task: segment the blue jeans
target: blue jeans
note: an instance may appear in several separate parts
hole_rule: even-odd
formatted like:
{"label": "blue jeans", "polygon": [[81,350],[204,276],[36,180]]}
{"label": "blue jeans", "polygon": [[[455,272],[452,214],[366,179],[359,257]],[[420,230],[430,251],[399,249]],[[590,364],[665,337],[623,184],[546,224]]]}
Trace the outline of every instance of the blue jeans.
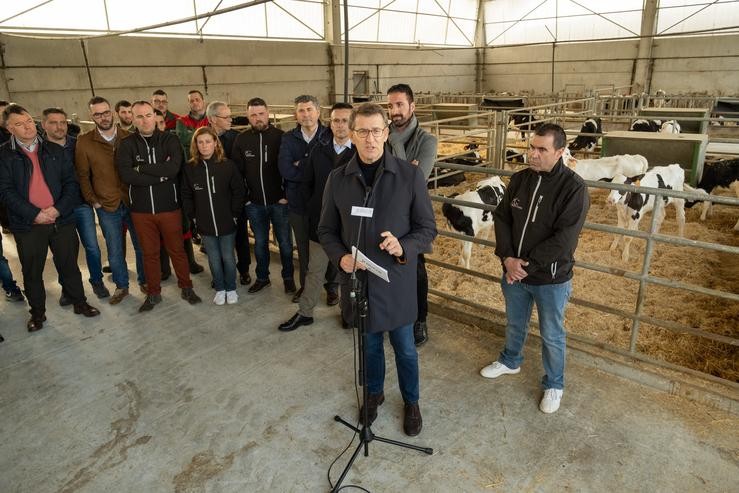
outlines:
{"label": "blue jeans", "polygon": [[103,274],[102,272],[101,253],[97,238],[97,232],[94,213],[92,207],[86,204],[82,204],[74,209],[76,228],[85,253],[89,273],[90,277],[89,281],[94,284],[102,283]]}
{"label": "blue jeans", "polygon": [[[413,332],[413,324],[409,324],[388,332],[390,341],[394,349],[396,366],[401,394],[405,402],[411,404],[417,403],[419,399],[419,376],[418,357]],[[377,394],[384,391],[385,368],[384,343],[384,332],[367,333],[365,352],[367,360],[367,389],[370,394]]]}
{"label": "blue jeans", "polygon": [[109,212],[101,207],[96,210],[107,248],[109,265],[111,269],[113,281],[117,288],[129,288],[129,275],[124,250],[125,237],[123,230],[124,225],[128,229],[135,253],[137,276],[139,285],[145,283],[142,255],[141,251],[128,207],[122,203],[115,211]]}
{"label": "blue jeans", "polygon": [[206,249],[208,261],[216,291],[235,291],[236,287],[236,261],[234,252],[235,246],[235,233],[220,236],[202,235],[202,239]]}
{"label": "blue jeans", "polygon": [[270,256],[268,246],[269,227],[271,223],[278,243],[282,267],[281,275],[284,280],[293,280],[294,270],[292,252],[292,240],[288,216],[288,204],[275,204],[266,206],[251,203],[245,206],[248,220],[255,238],[254,254],[256,259],[256,275],[258,280],[264,281],[269,280],[269,264]]}
{"label": "blue jeans", "polygon": [[505,300],[507,320],[505,349],[500,353],[498,361],[512,369],[518,368],[523,360],[523,352],[533,306],[536,303],[539,321],[539,328],[542,340],[542,360],[545,373],[542,379],[543,388],[564,389],[565,352],[566,346],[564,322],[565,309],[572,290],[572,280],[560,284],[534,285],[518,282],[510,284],[503,280],[502,289]]}
{"label": "blue jeans", "polygon": [[19,289],[14,278],[10,269],[9,264],[7,260],[4,256],[2,244],[2,240],[0,237],[0,280],[1,280],[3,289],[8,293],[16,293]]}

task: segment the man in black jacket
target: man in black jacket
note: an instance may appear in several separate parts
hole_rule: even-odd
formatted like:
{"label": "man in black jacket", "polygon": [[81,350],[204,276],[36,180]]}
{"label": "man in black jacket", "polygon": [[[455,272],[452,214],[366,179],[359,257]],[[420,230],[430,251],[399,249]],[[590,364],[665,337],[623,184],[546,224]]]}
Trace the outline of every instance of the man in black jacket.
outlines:
{"label": "man in black jacket", "polygon": [[243,132],[236,138],[232,152],[233,159],[245,180],[247,194],[245,210],[255,239],[254,254],[256,261],[256,280],[248,290],[249,293],[255,293],[270,285],[269,272],[270,255],[268,245],[270,222],[278,243],[282,268],[281,274],[286,293],[295,293],[294,271],[292,253],[292,241],[288,216],[288,206],[278,166],[278,157],[283,131],[270,124],[267,104],[262,98],[253,98],[247,102],[247,116],[251,127]]}
{"label": "man in black jacket", "polygon": [[544,394],[539,407],[543,413],[553,413],[559,408],[564,386],[565,345],[564,313],[572,288],[574,253],[589,207],[588,189],[581,178],[563,164],[561,157],[567,144],[564,130],[556,124],[544,124],[536,130],[529,147],[529,168],[514,174],[501,202],[494,213],[496,240],[495,254],[502,260],[504,275],[502,289],[506,303],[507,322],[505,347],[496,361],[481,370],[482,377],[491,378],[519,372],[533,304],[536,303],[542,342],[542,357],[545,374],[542,380]]}
{"label": "man in black jacket", "polygon": [[[400,389],[404,400],[404,431],[411,437],[421,432],[422,424],[419,401],[418,355],[414,342],[413,327],[417,314],[416,286],[418,254],[429,251],[436,232],[435,220],[425,181],[419,168],[384,151],[384,144],[388,138],[387,115],[382,107],[374,103],[364,103],[353,112],[349,123],[356,154],[349,163],[331,172],[326,186],[318,230],[318,237],[329,259],[340,268],[341,283],[346,284],[355,265],[351,250],[354,245],[376,264],[387,270],[389,282],[376,275],[367,273],[363,262],[355,262],[368,301],[366,350],[367,365],[366,369],[368,397],[367,404],[368,426],[376,418],[378,406],[384,402],[384,388],[385,363],[383,345],[384,333],[388,332],[394,351]],[[358,246],[357,241],[360,219],[362,227]]]}
{"label": "man in black jacket", "polygon": [[99,311],[87,303],[77,261],[79,242],[75,229],[74,208],[80,203],[80,194],[71,155],[59,145],[42,140],[38,135],[34,120],[24,108],[13,103],[5,108],[2,116],[12,137],[0,149],[0,200],[7,209],[10,229],[15,237],[31,314],[27,327],[29,333],[41,329],[45,320],[45,290],[43,282],[43,272],[48,250],[51,249],[63,289],[74,305],[74,312],[89,317],[99,315]]}
{"label": "man in black jacket", "polygon": [[147,296],[139,311],[149,311],[161,301],[161,277],[160,250],[162,241],[175,269],[182,297],[192,305],[201,301],[192,288],[188,261],[182,241],[182,217],[178,177],[183,161],[182,149],[176,135],[157,130],[153,106],[148,101],[136,101],[132,107],[134,124],[136,131],[123,138],[115,152],[115,161],[122,182],[128,184],[131,215],[143,254],[144,270],[147,283]]}
{"label": "man in black jacket", "polygon": [[[308,215],[311,259],[309,263],[305,287],[299,301],[299,310],[291,319],[279,326],[279,331],[292,331],[303,325],[313,324],[313,310],[318,301],[329,260],[318,241],[317,228],[319,222],[325,185],[331,171],[346,164],[356,154],[350,138],[349,121],[353,109],[350,103],[335,103],[331,109],[330,132],[324,133],[325,138],[313,149],[303,171],[303,181],[302,192]],[[334,305],[339,302],[338,297],[327,297],[328,305]],[[342,318],[345,327],[350,321],[348,315]],[[348,301],[348,290],[341,295]],[[348,303],[343,303],[346,308]]]}

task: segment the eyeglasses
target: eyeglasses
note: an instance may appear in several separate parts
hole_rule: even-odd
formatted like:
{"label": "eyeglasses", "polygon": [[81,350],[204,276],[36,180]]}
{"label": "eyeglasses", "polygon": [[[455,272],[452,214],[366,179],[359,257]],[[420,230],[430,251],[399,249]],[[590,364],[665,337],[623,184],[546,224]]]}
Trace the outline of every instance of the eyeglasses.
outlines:
{"label": "eyeglasses", "polygon": [[384,131],[388,127],[381,127],[383,128],[361,129],[355,129],[354,132],[357,136],[361,138],[365,138],[371,133],[373,137],[377,138],[381,137]]}
{"label": "eyeglasses", "polygon": [[110,117],[112,115],[112,111],[111,110],[107,110],[107,111],[96,113],[94,113],[91,115],[93,119],[98,119],[106,117]]}
{"label": "eyeglasses", "polygon": [[168,100],[166,99],[154,99],[153,98],[152,103],[157,104],[164,104],[168,103]]}

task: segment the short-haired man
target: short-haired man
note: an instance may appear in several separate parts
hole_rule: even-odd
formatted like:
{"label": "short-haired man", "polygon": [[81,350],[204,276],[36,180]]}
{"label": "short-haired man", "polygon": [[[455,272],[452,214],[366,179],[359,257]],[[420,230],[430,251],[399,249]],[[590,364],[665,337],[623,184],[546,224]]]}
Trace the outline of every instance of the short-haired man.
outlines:
{"label": "short-haired man", "polygon": [[529,167],[512,176],[503,198],[494,213],[496,243],[495,254],[502,260],[504,275],[501,285],[506,305],[507,322],[505,347],[496,361],[481,370],[482,377],[491,378],[519,372],[532,308],[536,303],[542,343],[542,359],[545,372],[542,382],[544,393],[539,406],[543,413],[553,413],[559,409],[564,387],[565,350],[566,345],[564,323],[565,310],[572,288],[574,254],[589,206],[588,190],[582,179],[563,163],[561,157],[567,144],[566,134],[559,125],[545,124],[536,129],[529,146],[528,157]]}
{"label": "short-haired man", "polygon": [[255,293],[270,285],[269,270],[270,256],[268,246],[270,223],[278,244],[282,269],[281,274],[286,292],[295,292],[294,271],[292,252],[292,241],[288,216],[288,207],[282,180],[278,166],[278,157],[283,131],[270,124],[268,105],[262,98],[253,98],[247,102],[247,117],[251,126],[235,139],[232,156],[245,181],[247,192],[245,211],[255,239],[254,254],[256,261],[256,280],[249,288],[248,293]]}
{"label": "short-haired man", "polygon": [[[436,137],[422,129],[414,113],[415,107],[413,91],[408,84],[396,84],[388,89],[387,95],[388,103],[388,110],[392,121],[390,125],[390,132],[388,140],[391,150],[395,156],[408,161],[420,168],[425,180],[429,179],[437,153],[437,141]],[[428,309],[428,277],[425,265],[425,257],[421,255],[418,262],[418,284],[417,289],[418,311],[418,318],[414,325],[414,338],[417,346],[424,344],[428,339],[427,319]]]}
{"label": "short-haired man", "polygon": [[[78,235],[83,246],[87,265],[90,276],[89,281],[97,298],[108,298],[110,294],[103,281],[103,276],[101,258],[101,253],[97,237],[97,231],[93,209],[81,196],[74,210],[75,223]],[[53,107],[43,110],[41,126],[45,133],[46,140],[62,146],[74,162],[77,139],[68,135],[67,113],[62,109]],[[68,306],[73,301],[62,289],[62,295],[59,302],[61,306]]]}
{"label": "short-haired man", "polygon": [[46,318],[46,298],[43,280],[43,272],[49,247],[63,288],[72,301],[75,313],[91,317],[99,315],[99,311],[87,303],[80,271],[77,262],[79,243],[74,224],[74,208],[78,205],[80,194],[70,154],[57,144],[45,141],[38,136],[35,121],[23,107],[13,103],[5,108],[3,117],[12,138],[0,148],[0,200],[7,208],[10,230],[14,233],[23,274],[24,287],[30,308],[31,317],[27,324],[28,332],[40,330]]}
{"label": "short-haired man", "polygon": [[[303,172],[302,194],[306,205],[309,220],[310,258],[305,288],[299,300],[299,310],[293,317],[278,327],[280,331],[292,331],[303,325],[313,324],[313,311],[318,301],[324,277],[329,260],[318,241],[317,229],[320,218],[324,189],[331,171],[344,165],[354,156],[355,150],[350,139],[349,120],[353,109],[350,103],[337,103],[332,106],[330,116],[330,132],[324,132],[324,138],[313,149],[306,163]],[[345,300],[342,321],[346,328],[350,321],[348,311],[348,285],[342,285],[342,299]],[[339,300],[335,298],[327,300],[329,305],[336,305]]]}
{"label": "short-haired man", "polygon": [[[383,391],[385,370],[384,333],[388,333],[394,351],[399,384],[404,403],[404,432],[411,437],[417,435],[423,429],[419,403],[418,353],[414,344],[413,327],[417,312],[416,291],[417,260],[420,253],[430,250],[430,245],[437,234],[434,215],[424,178],[418,167],[383,151],[388,136],[387,117],[384,108],[374,103],[365,103],[354,110],[349,124],[356,153],[349,163],[331,172],[325,189],[318,234],[321,244],[330,260],[341,269],[342,284],[346,284],[355,265],[350,249],[354,245],[370,259],[388,272],[389,284],[374,274],[366,273],[364,263],[355,263],[369,304],[365,321],[367,333],[366,343],[367,413],[369,426],[377,416],[377,407],[385,401]],[[364,212],[357,214],[357,208],[363,206]],[[372,217],[359,217],[369,212]],[[358,230],[360,238],[357,246]]]}
{"label": "short-haired man", "polygon": [[161,300],[161,277],[160,250],[162,241],[174,267],[183,299],[194,305],[201,301],[192,288],[187,257],[183,246],[182,235],[182,218],[178,176],[183,162],[182,149],[176,137],[170,133],[159,131],[156,127],[154,108],[148,101],[137,101],[133,105],[135,131],[121,141],[115,152],[115,161],[122,181],[128,185],[132,220],[142,249],[148,295],[138,311],[143,312],[152,310]]}
{"label": "short-haired man", "polygon": [[104,97],[92,97],[88,103],[90,116],[95,125],[94,129],[80,136],[77,142],[75,154],[75,165],[83,197],[86,203],[93,207],[97,214],[101,229],[106,243],[108,260],[116,288],[109,302],[112,306],[120,303],[129,293],[129,277],[125,254],[125,230],[129,232],[135,253],[138,284],[144,286],[145,280],[142,255],[127,203],[129,199],[126,187],[121,180],[115,164],[114,153],[116,146],[130,133],[114,125],[110,104]]}
{"label": "short-haired man", "polygon": [[[232,112],[226,103],[221,101],[214,101],[209,103],[206,109],[206,116],[211,127],[215,130],[222,145],[226,157],[233,160],[234,158],[233,152],[234,142],[240,133],[231,128],[232,122]],[[251,278],[249,272],[251,261],[251,256],[249,248],[247,225],[247,216],[244,208],[242,208],[242,212],[238,218],[236,226],[235,247],[237,259],[237,269],[239,273],[240,281],[242,285],[247,285],[251,283]]]}
{"label": "short-haired man", "polygon": [[185,160],[189,159],[189,152],[192,136],[196,129],[208,125],[209,121],[206,115],[206,107],[203,94],[200,90],[195,89],[189,91],[187,98],[190,110],[188,114],[180,116],[176,123],[175,131],[184,150],[185,156]]}
{"label": "short-haired man", "polygon": [[158,130],[163,132],[167,131],[165,118],[164,113],[157,109],[154,110],[155,116],[156,126]]}
{"label": "short-haired man", "polygon": [[116,103],[114,108],[118,119],[118,126],[122,129],[130,132],[134,130],[133,124],[132,107],[131,103],[126,100],[121,100]]}
{"label": "short-haired man", "polygon": [[[298,124],[293,130],[285,133],[282,139],[279,158],[279,166],[280,172],[285,182],[286,196],[288,201],[290,225],[293,230],[297,247],[300,272],[300,288],[293,297],[293,302],[298,302],[305,286],[309,260],[309,225],[304,202],[301,191],[301,185],[303,177],[303,167],[313,148],[323,137],[326,127],[321,124],[320,117],[320,106],[316,97],[308,95],[301,95],[294,99],[295,109],[295,114]],[[333,265],[329,265],[325,277],[326,281],[325,285],[327,296],[333,298],[337,297],[336,269]]]}
{"label": "short-haired man", "polygon": [[171,131],[175,129],[177,120],[180,116],[168,110],[168,97],[166,92],[161,89],[157,89],[152,94],[151,102],[154,108],[162,113],[165,123],[165,129]]}

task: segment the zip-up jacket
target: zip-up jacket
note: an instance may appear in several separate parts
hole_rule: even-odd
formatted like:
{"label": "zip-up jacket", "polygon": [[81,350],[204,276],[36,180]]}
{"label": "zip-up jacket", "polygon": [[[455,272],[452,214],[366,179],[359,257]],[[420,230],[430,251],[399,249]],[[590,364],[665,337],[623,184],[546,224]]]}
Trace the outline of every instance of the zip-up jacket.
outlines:
{"label": "zip-up jacket", "polygon": [[150,213],[170,212],[180,208],[178,176],[183,160],[182,149],[175,134],[155,130],[149,142],[137,131],[123,138],[115,151],[115,162],[122,182],[128,185],[128,195],[131,212]]}
{"label": "zip-up jacket", "polygon": [[[41,210],[29,201],[29,187],[33,165],[31,161],[19,147],[14,137],[0,147],[0,201],[7,209],[9,229],[13,232],[30,231],[36,217]],[[41,171],[54,201],[54,206],[60,214],[56,221],[58,225],[74,223],[74,208],[80,204],[80,192],[71,155],[62,146],[43,140],[39,135],[38,154]]]}
{"label": "zip-up jacket", "polygon": [[495,254],[502,259],[510,257],[525,259],[530,264],[524,268],[528,274],[521,282],[536,285],[563,283],[572,278],[572,268],[574,264],[574,254],[578,240],[589,206],[588,190],[582,179],[563,164],[561,159],[550,172],[536,172],[528,168],[513,175],[500,204],[493,213],[496,238]]}
{"label": "zip-up jacket", "polygon": [[111,212],[115,211],[121,203],[127,200],[127,187],[122,183],[114,162],[114,154],[115,146],[129,133],[124,130],[118,128],[115,142],[108,142],[102,137],[96,128],[78,137],[75,153],[75,167],[84,199],[89,204],[100,203],[104,210]]}
{"label": "zip-up jacket", "polygon": [[320,219],[322,203],[325,186],[331,171],[348,163],[357,151],[353,145],[345,150],[339,156],[335,153],[332,133],[328,131],[323,134],[322,139],[313,149],[309,158],[305,164],[305,168],[303,174],[302,193],[309,221],[309,238],[318,243],[317,229]]}
{"label": "zip-up jacket", "polygon": [[228,159],[218,162],[211,159],[201,161],[194,165],[190,163],[185,164],[183,168],[183,185],[182,192],[183,206],[186,216],[194,220],[200,233],[209,236],[223,236],[236,232],[235,225],[243,207],[245,191],[242,178],[234,163]]}
{"label": "zip-up jacket", "polygon": [[319,122],[317,130],[310,143],[306,143],[303,137],[300,125],[283,135],[279,155],[279,170],[285,182],[286,197],[288,201],[289,211],[299,214],[305,214],[305,207],[300,189],[302,180],[303,168],[313,148],[321,140],[323,135],[328,129]]}
{"label": "zip-up jacket", "polygon": [[244,131],[236,138],[232,151],[233,159],[239,171],[244,178],[246,189],[246,202],[250,202],[260,205],[272,205],[285,198],[285,194],[282,177],[278,167],[278,158],[282,137],[284,132],[270,124],[264,131],[258,131],[252,128]]}

